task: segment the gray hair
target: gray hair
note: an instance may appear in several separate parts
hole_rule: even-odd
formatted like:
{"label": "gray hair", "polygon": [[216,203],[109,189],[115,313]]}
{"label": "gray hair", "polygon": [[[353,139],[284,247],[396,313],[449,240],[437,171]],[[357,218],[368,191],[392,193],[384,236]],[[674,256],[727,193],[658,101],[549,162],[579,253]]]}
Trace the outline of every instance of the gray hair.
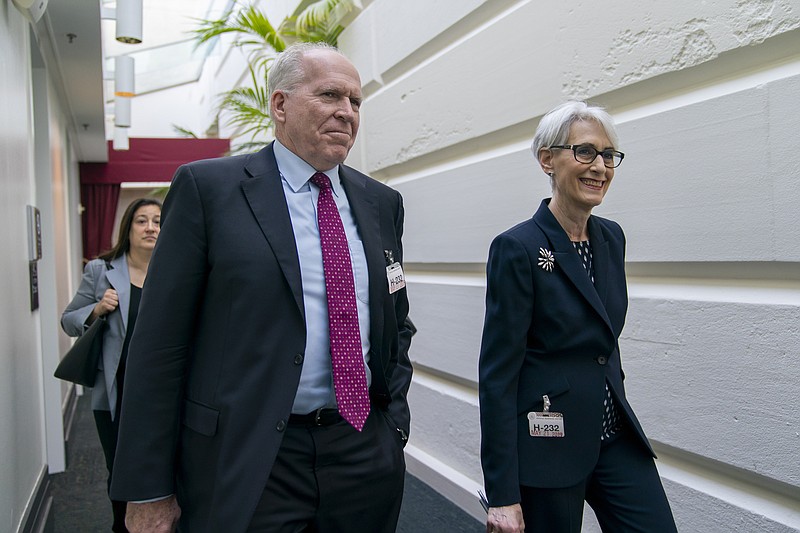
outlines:
{"label": "gray hair", "polygon": [[267,87],[270,98],[278,90],[290,92],[303,82],[305,74],[303,63],[303,59],[306,54],[314,50],[330,50],[344,56],[336,47],[324,42],[303,42],[291,45],[282,52],[278,54],[269,70],[267,83]]}
{"label": "gray hair", "polygon": [[535,158],[539,161],[539,153],[541,149],[556,145],[564,145],[568,140],[571,124],[580,121],[594,121],[602,127],[615,149],[619,149],[619,138],[612,118],[602,107],[589,105],[582,101],[568,101],[559,105],[544,115],[537,128],[531,147]]}

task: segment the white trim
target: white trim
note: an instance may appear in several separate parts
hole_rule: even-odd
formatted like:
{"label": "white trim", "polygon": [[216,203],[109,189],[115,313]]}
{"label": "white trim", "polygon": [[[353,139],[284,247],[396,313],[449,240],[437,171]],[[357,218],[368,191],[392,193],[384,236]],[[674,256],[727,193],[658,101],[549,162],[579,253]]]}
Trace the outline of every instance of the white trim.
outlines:
{"label": "white trim", "polygon": [[440,494],[480,522],[485,523],[486,515],[478,499],[477,490],[482,489],[482,485],[467,477],[458,471],[446,465],[430,455],[412,445],[408,445],[405,449],[407,471],[428,485]]}

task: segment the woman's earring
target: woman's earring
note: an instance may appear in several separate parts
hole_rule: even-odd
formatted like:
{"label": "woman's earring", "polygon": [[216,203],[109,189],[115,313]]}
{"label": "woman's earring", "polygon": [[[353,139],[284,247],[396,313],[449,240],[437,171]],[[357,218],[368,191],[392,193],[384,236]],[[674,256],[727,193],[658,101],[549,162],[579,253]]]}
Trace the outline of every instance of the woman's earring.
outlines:
{"label": "woman's earring", "polygon": [[554,173],[553,172],[549,172],[546,174],[552,178],[554,175]]}

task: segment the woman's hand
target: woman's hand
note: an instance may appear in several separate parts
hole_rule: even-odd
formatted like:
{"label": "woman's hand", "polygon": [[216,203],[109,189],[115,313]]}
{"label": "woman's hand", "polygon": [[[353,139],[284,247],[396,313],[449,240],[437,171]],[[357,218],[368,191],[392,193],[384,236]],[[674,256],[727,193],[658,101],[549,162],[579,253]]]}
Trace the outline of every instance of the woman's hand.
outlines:
{"label": "woman's hand", "polygon": [[514,505],[499,507],[490,507],[488,511],[486,533],[523,533],[525,528],[524,523],[521,506],[520,504],[512,504]]}
{"label": "woman's hand", "polygon": [[118,295],[116,290],[109,288],[104,293],[102,298],[95,306],[90,316],[90,325],[96,319],[113,311],[118,307],[119,303]]}

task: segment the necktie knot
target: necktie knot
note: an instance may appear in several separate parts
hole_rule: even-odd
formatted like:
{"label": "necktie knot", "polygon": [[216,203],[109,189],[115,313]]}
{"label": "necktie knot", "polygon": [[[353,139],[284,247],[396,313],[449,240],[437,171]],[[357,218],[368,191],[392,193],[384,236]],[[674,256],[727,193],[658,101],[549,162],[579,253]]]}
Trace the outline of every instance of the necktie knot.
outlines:
{"label": "necktie knot", "polygon": [[332,188],[330,179],[327,175],[323,173],[317,172],[309,180],[322,190],[324,190],[328,188]]}

